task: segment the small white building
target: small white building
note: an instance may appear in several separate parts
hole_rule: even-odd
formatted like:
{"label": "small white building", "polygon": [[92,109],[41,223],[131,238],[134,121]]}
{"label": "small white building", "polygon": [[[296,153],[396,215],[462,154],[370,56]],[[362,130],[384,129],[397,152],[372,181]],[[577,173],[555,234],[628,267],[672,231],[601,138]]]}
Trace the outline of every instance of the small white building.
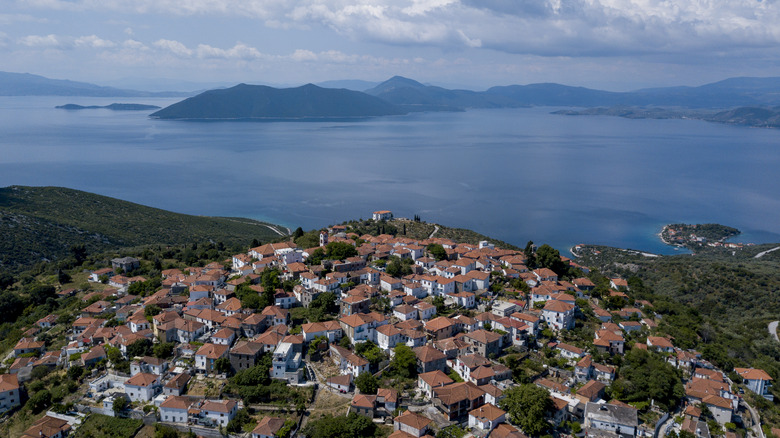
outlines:
{"label": "small white building", "polygon": [[393,218],[393,215],[391,211],[387,210],[382,210],[378,211],[374,211],[372,215],[372,219],[376,221],[389,220]]}
{"label": "small white building", "polygon": [[162,391],[162,387],[159,376],[151,373],[139,373],[129,379],[125,382],[125,392],[131,401],[149,402],[158,394]]}

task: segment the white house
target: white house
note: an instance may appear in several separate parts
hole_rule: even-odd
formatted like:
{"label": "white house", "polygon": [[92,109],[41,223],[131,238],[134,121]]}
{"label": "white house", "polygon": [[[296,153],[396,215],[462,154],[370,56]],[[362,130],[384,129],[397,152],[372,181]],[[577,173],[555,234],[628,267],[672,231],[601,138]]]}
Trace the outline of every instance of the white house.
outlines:
{"label": "white house", "polygon": [[149,402],[158,394],[162,391],[162,387],[159,376],[151,373],[139,373],[124,382],[125,392],[131,401]]}
{"label": "white house", "polygon": [[393,215],[391,211],[387,210],[382,210],[378,211],[374,211],[372,215],[373,220],[377,221],[388,220],[392,219]]}
{"label": "white house", "polygon": [[638,421],[637,409],[630,407],[620,406],[609,404],[600,404],[587,402],[584,417],[586,430],[595,429],[617,434],[621,436],[636,436]]}
{"label": "white house", "polygon": [[506,418],[506,412],[492,404],[487,403],[469,412],[469,427],[480,429],[487,432],[491,431],[499,424],[505,422]]}
{"label": "white house", "polygon": [[0,374],[0,414],[4,413],[12,409],[21,405],[20,394],[20,388],[16,374]]}
{"label": "white house", "polygon": [[769,391],[770,383],[773,379],[763,369],[741,368],[735,368],[735,372],[741,376],[749,389],[757,394],[762,396],[768,400],[773,402],[773,396]]}
{"label": "white house", "polygon": [[236,401],[232,400],[207,400],[200,406],[201,415],[224,427],[227,426],[228,422],[235,416],[238,409],[238,405]]}
{"label": "white house", "polygon": [[187,424],[188,420],[188,410],[191,404],[192,404],[190,398],[182,396],[177,396],[173,395],[167,397],[159,406],[160,421]]}
{"label": "white house", "polygon": [[570,329],[574,327],[574,321],[575,305],[561,301],[555,300],[550,300],[545,305],[542,312],[542,318],[552,329],[557,330]]}

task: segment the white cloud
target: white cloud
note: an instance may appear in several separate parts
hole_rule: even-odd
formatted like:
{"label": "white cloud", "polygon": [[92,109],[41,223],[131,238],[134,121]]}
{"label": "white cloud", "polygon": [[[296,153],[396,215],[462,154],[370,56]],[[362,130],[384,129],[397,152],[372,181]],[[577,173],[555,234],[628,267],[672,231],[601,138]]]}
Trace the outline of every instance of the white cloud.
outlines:
{"label": "white cloud", "polygon": [[122,44],[122,47],[129,49],[140,50],[148,50],[148,47],[142,43],[138,41],[131,39],[127,39],[129,40],[125,40]]}
{"label": "white cloud", "polygon": [[18,40],[19,44],[21,44],[29,47],[40,48],[60,48],[64,47],[64,43],[60,38],[53,34],[43,36],[41,35],[30,35],[23,37]]}
{"label": "white cloud", "polygon": [[239,43],[229,49],[222,49],[203,44],[198,45],[197,50],[197,56],[200,58],[211,58],[234,59],[245,59],[243,60],[259,59],[264,56],[255,48]]}
{"label": "white cloud", "polygon": [[187,58],[193,56],[193,51],[180,42],[173,40],[161,39],[153,43],[154,46],[163,50],[169,52],[178,57]]}
{"label": "white cloud", "polygon": [[109,40],[105,40],[100,38],[95,35],[91,35],[89,36],[84,36],[80,37],[75,40],[75,46],[79,47],[83,46],[95,48],[108,48],[113,47],[117,44]]}

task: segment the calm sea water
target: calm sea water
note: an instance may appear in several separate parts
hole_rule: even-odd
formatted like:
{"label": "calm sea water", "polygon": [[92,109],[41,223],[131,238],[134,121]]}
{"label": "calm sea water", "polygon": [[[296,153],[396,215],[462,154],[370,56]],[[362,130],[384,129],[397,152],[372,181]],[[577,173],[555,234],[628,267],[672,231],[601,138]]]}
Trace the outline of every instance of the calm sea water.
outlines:
{"label": "calm sea water", "polygon": [[[188,214],[253,217],[307,230],[353,218],[368,217],[373,210],[390,209],[398,216],[420,215],[422,219],[472,229],[524,247],[528,239],[564,250],[577,243],[603,244],[672,254],[656,237],[663,225],[672,222],[717,222],[745,230],[742,240],[756,242],[780,242],[780,131],[728,126],[688,120],[632,120],[610,117],[578,117],[549,115],[554,108],[475,110],[459,113],[430,113],[352,121],[304,122],[190,122],[150,120],[147,112],[115,112],[107,110],[64,111],[53,106],[68,103],[106,105],[117,99],[50,97],[0,98],[0,185],[53,185],[75,188]],[[166,105],[177,101],[169,99],[121,99],[126,102]]]}

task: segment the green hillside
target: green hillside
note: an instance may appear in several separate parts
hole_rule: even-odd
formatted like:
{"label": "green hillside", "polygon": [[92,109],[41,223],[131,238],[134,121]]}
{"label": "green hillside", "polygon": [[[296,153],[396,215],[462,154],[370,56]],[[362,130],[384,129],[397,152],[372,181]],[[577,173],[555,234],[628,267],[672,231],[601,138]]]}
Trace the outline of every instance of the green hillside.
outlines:
{"label": "green hillside", "polygon": [[247,245],[254,239],[266,241],[282,237],[274,229],[287,233],[285,228],[248,219],[193,216],[166,211],[112,198],[71,189],[55,187],[28,187],[13,186],[0,189],[0,271],[17,272],[43,260],[56,260],[67,256],[72,245],[84,244],[90,253],[148,244],[181,244],[206,241],[222,242],[227,245]]}
{"label": "green hillside", "polygon": [[163,119],[283,119],[368,117],[405,114],[405,111],[379,98],[360,92],[343,89],[326,89],[310,84],[295,88],[279,89],[266,86],[241,84],[227,89],[211,90],[177,103],[151,114],[151,117]]}

